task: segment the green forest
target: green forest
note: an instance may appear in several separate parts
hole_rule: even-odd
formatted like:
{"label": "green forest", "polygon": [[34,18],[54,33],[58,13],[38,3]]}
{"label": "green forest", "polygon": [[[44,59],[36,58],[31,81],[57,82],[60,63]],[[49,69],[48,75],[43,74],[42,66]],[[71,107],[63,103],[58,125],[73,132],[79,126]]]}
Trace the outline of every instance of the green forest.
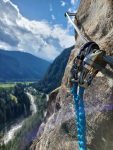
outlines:
{"label": "green forest", "polygon": [[64,49],[64,50],[53,62],[48,69],[48,70],[45,75],[44,78],[37,83],[33,83],[32,86],[36,89],[44,93],[49,93],[53,90],[61,85],[61,83],[65,70],[70,54],[74,47],[75,46],[71,46],[71,47]]}
{"label": "green forest", "polygon": [[[33,95],[35,99],[35,103],[37,107],[37,113],[32,116],[32,115],[26,118],[22,127],[15,135],[15,138],[6,145],[4,144],[0,146],[0,150],[19,150],[19,149],[23,150],[27,150],[30,145],[32,144],[32,140],[35,138],[39,128],[40,124],[43,122],[44,118],[44,113],[47,107],[46,95],[41,93],[37,91],[33,91],[33,90],[28,88],[27,91],[28,91]],[[15,89],[16,90],[18,88],[20,88],[20,86],[16,86]],[[21,91],[18,89],[19,93]],[[16,92],[15,94],[17,94]],[[21,95],[20,96],[21,98]]]}
{"label": "green forest", "polygon": [[1,137],[3,133],[5,128],[10,126],[14,120],[22,116],[24,117],[28,117],[26,116],[30,115],[30,101],[27,95],[24,90],[25,86],[24,84],[18,84],[13,87],[5,88],[0,88],[0,127],[1,135],[0,133]]}

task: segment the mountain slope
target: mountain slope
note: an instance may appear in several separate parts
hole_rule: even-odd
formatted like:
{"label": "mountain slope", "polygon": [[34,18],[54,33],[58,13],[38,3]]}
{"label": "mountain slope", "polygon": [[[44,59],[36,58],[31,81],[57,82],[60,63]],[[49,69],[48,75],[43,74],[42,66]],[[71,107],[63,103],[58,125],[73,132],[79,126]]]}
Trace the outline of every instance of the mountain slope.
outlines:
{"label": "mountain slope", "polygon": [[70,54],[72,50],[73,48],[74,50],[74,46],[71,47],[66,49],[54,60],[54,61],[50,66],[45,76],[44,77],[38,84],[34,84],[34,87],[37,89],[46,93],[48,93],[53,90],[59,86],[60,86],[62,78],[64,74],[65,68],[67,64]]}
{"label": "mountain slope", "polygon": [[42,79],[42,78],[47,70],[50,64],[49,62],[40,58],[34,56],[28,53],[16,51],[8,51],[0,50],[0,81],[30,81]]}

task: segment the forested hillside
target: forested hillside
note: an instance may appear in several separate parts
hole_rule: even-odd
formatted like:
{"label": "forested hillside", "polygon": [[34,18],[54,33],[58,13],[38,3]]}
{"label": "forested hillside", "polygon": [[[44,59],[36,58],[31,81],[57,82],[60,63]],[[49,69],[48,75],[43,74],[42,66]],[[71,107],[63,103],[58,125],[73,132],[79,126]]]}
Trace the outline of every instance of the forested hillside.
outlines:
{"label": "forested hillside", "polygon": [[28,86],[27,91],[32,94],[35,99],[35,103],[37,108],[37,112],[35,114],[31,115],[28,117],[24,119],[24,124],[23,122],[22,128],[15,133],[15,138],[7,143],[7,145],[3,144],[4,145],[0,145],[0,150],[28,150],[30,145],[31,145],[32,140],[37,136],[37,132],[41,123],[42,121],[43,123],[44,118],[44,114],[46,110],[47,106],[46,95],[39,92],[35,90],[30,87],[30,89]]}
{"label": "forested hillside", "polygon": [[13,81],[36,81],[42,79],[48,68],[50,64],[49,62],[40,58],[34,56],[28,53],[16,51],[10,51],[0,50],[0,82]]}
{"label": "forested hillside", "polygon": [[24,85],[20,84],[17,85],[13,88],[4,89],[0,89],[0,130],[4,131],[2,130],[6,127],[5,126],[9,124],[16,119],[22,116],[25,117],[27,117],[30,113],[30,101],[28,97],[24,91]]}
{"label": "forested hillside", "polygon": [[46,93],[48,93],[53,90],[59,86],[60,86],[62,78],[64,74],[65,68],[66,66],[71,52],[74,48],[74,46],[71,47],[66,49],[54,60],[54,61],[50,66],[47,72],[42,80],[37,83],[33,84],[33,86],[37,89]]}

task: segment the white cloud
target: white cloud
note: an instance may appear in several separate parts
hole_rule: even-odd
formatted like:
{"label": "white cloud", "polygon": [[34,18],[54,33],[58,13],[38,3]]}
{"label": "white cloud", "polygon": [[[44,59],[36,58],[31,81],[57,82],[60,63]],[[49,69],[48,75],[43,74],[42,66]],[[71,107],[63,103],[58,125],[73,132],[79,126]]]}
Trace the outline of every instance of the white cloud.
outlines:
{"label": "white cloud", "polygon": [[[50,25],[48,22],[44,21],[29,20],[21,15],[17,6],[12,3],[11,1],[1,0],[0,3],[0,48],[10,50],[16,50],[25,51],[33,54],[37,56],[48,60],[52,60],[65,48],[73,45],[74,43],[74,37],[70,35],[68,29],[66,30],[64,30],[61,26],[57,25]],[[54,15],[53,18],[54,20]]]}
{"label": "white cloud", "polygon": [[66,4],[66,2],[65,1],[61,1],[61,5],[63,8]]}
{"label": "white cloud", "polygon": [[52,4],[50,4],[49,9],[52,13],[53,10],[53,8]]}
{"label": "white cloud", "polygon": [[76,5],[78,5],[79,1],[80,0],[71,0],[71,6],[68,10],[69,12],[73,12],[76,13],[77,11]]}
{"label": "white cloud", "polygon": [[77,0],[71,0],[71,4],[74,5],[75,5],[76,1]]}
{"label": "white cloud", "polygon": [[54,15],[52,14],[51,16],[53,21],[54,20],[56,19]]}

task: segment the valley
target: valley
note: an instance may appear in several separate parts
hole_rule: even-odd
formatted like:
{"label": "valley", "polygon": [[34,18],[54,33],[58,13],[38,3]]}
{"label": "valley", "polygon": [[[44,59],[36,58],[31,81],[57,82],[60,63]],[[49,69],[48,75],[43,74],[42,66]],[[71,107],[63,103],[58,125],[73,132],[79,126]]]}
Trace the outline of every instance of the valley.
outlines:
{"label": "valley", "polygon": [[[0,133],[0,150],[12,150],[19,149],[19,145],[23,146],[21,148],[21,149],[25,149],[32,141],[36,136],[38,130],[38,126],[39,126],[43,119],[44,111],[46,108],[46,95],[39,92],[23,83],[24,84],[18,83],[17,85],[15,84],[9,84],[9,87],[8,84],[2,84],[0,90],[0,97],[3,90],[6,92],[8,90],[9,93],[7,94],[11,94],[12,90],[13,87],[13,91],[15,87],[19,86],[20,89],[24,87],[24,91],[27,96],[28,97],[30,102],[29,109],[28,111],[27,109],[27,105],[25,106],[24,104],[24,109],[23,114],[17,117],[11,121],[12,120],[8,120],[7,122],[7,114],[4,118],[4,122],[3,120],[1,125],[0,123],[1,128]],[[23,140],[24,144],[21,143]],[[2,119],[1,115],[0,118],[1,119]],[[8,110],[11,111],[10,109]],[[23,139],[22,141],[20,140]],[[7,112],[9,113],[11,112]],[[26,140],[27,138],[27,142]],[[3,86],[4,85],[6,86]],[[21,88],[20,87],[21,85]],[[20,98],[20,95],[19,96]],[[25,102],[25,99],[24,100]],[[5,107],[4,108],[5,110]]]}

